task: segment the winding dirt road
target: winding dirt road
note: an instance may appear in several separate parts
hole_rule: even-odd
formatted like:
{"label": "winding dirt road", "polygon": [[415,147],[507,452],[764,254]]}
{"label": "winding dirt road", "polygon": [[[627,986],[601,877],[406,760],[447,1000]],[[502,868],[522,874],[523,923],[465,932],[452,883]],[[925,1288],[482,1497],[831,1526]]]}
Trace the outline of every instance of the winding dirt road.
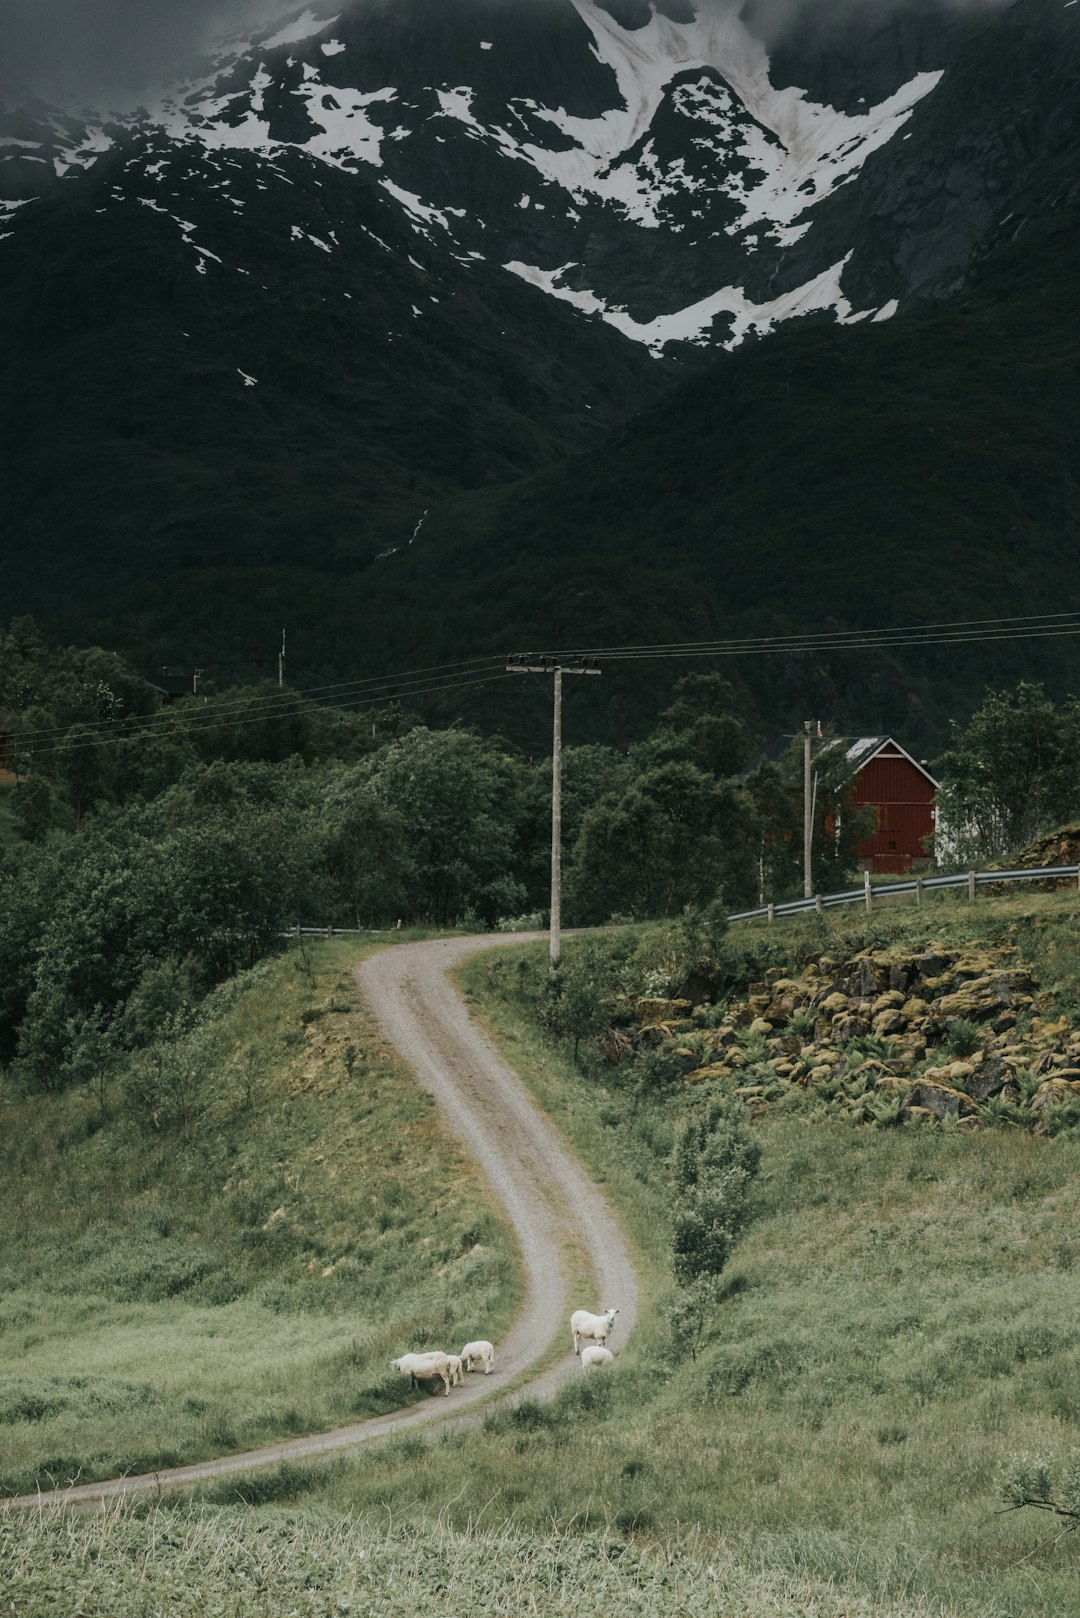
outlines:
{"label": "winding dirt road", "polygon": [[[0,1508],[62,1501],[72,1504],[189,1485],[270,1464],[348,1449],[390,1433],[439,1423],[440,1428],[480,1418],[460,1413],[546,1357],[556,1339],[567,1343],[567,1353],[543,1373],[518,1385],[510,1398],[550,1397],[567,1378],[581,1372],[569,1346],[568,1316],[573,1308],[620,1308],[613,1349],[625,1342],[636,1319],[638,1287],[627,1246],[603,1194],[469,1013],[446,975],[470,954],[538,935],[459,938],[386,948],[364,961],[357,972],[358,982],[384,1033],[438,1103],[442,1120],[481,1168],[518,1244],[524,1283],[523,1303],[508,1335],[497,1346],[495,1377],[472,1375],[447,1398],[435,1397],[401,1412],[197,1464],[0,1501]],[[582,1241],[593,1273],[588,1297],[570,1296],[569,1266]]]}

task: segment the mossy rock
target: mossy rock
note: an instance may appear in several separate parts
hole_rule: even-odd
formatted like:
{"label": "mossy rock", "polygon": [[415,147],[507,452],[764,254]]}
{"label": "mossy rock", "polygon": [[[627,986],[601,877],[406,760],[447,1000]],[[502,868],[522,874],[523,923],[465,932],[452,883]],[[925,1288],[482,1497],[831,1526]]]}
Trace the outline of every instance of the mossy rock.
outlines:
{"label": "mossy rock", "polygon": [[924,1108],[940,1119],[966,1117],[977,1111],[977,1105],[967,1094],[944,1083],[931,1081],[922,1075],[911,1087],[911,1109]]}
{"label": "mossy rock", "polygon": [[634,1003],[635,1010],[640,1027],[650,1027],[661,1023],[681,1020],[691,1009],[691,1001],[684,999],[671,999],[651,997],[638,997]]}
{"label": "mossy rock", "polygon": [[1073,1069],[1057,1073],[1041,1085],[1031,1100],[1031,1110],[1036,1114],[1043,1112],[1047,1107],[1067,1101],[1080,1098],[1080,1070]]}
{"label": "mossy rock", "polygon": [[732,1078],[732,1069],[730,1065],[724,1062],[715,1062],[696,1068],[684,1076],[684,1083],[695,1084],[708,1081],[722,1081]]}

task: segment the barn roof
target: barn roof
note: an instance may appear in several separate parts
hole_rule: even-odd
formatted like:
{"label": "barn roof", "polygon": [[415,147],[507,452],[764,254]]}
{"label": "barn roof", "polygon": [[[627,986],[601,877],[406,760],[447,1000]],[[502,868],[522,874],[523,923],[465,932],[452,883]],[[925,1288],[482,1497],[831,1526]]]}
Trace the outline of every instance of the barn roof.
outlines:
{"label": "barn roof", "polygon": [[924,765],[914,758],[892,736],[873,736],[869,737],[848,738],[847,758],[855,773],[859,773],[875,758],[885,753],[889,756],[900,756],[909,763],[937,789],[939,784]]}

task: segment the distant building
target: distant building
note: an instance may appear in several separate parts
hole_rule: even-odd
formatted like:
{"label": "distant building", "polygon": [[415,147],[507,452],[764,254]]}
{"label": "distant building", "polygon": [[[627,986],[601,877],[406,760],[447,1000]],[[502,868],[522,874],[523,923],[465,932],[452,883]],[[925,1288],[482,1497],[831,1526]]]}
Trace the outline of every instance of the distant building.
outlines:
{"label": "distant building", "polygon": [[186,696],[197,694],[202,673],[201,669],[190,671],[179,670],[163,667],[157,674],[147,677],[147,683],[162,694],[166,706]]}
{"label": "distant building", "polygon": [[854,807],[874,807],[877,814],[877,828],[859,847],[860,867],[875,874],[906,873],[926,868],[932,861],[929,841],[936,832],[935,798],[939,785],[923,764],[919,763],[890,736],[850,739],[846,757],[854,773],[850,800]]}

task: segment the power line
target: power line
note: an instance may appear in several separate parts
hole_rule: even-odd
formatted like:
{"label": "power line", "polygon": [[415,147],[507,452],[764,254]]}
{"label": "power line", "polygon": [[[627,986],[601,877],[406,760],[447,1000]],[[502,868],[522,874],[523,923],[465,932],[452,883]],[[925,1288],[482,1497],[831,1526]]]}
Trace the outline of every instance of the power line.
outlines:
{"label": "power line", "polygon": [[[77,733],[69,740],[33,746],[31,755],[35,760],[62,752],[77,751],[96,746],[106,746],[133,739],[131,734],[97,734],[86,736]],[[239,728],[245,725],[264,723],[268,716],[263,712],[244,718],[223,717],[219,719],[212,713],[192,713],[191,721],[180,726],[181,733],[194,734],[219,728]],[[456,692],[507,678],[505,670],[471,679],[446,681],[408,692],[410,696]],[[350,699],[335,706],[339,708],[361,707],[369,709],[395,702],[400,698],[396,692],[372,699],[366,696]],[[145,727],[134,735],[152,734],[152,728]],[[16,746],[21,739],[16,735]]]}
{"label": "power line", "polygon": [[580,648],[547,653],[551,657],[584,657],[607,661],[642,661],[668,658],[757,656],[802,653],[834,653],[857,650],[888,651],[893,647],[974,644],[998,644],[1014,640],[1069,637],[1080,634],[1079,621],[1065,627],[1015,628],[957,633],[938,633],[932,626],[911,632],[883,631],[838,632],[835,636],[762,637],[755,639],[662,644],[627,648]]}
{"label": "power line", "polygon": [[[214,704],[212,711],[215,719],[234,714],[248,715],[256,708],[265,716],[293,711],[297,703],[317,698],[316,706],[338,708],[363,705],[369,698],[372,703],[421,693],[413,688],[444,669],[449,679],[486,665],[493,667],[503,664],[502,657],[493,655],[391,675],[385,675],[320,687],[268,693],[219,703],[211,697],[205,705]],[[184,707],[152,713],[49,727],[33,731],[19,731],[17,738],[20,743],[47,742],[57,736],[65,736],[74,729],[99,735],[135,733],[142,729],[159,727],[164,713],[174,723],[187,722],[205,711],[185,702]]]}

